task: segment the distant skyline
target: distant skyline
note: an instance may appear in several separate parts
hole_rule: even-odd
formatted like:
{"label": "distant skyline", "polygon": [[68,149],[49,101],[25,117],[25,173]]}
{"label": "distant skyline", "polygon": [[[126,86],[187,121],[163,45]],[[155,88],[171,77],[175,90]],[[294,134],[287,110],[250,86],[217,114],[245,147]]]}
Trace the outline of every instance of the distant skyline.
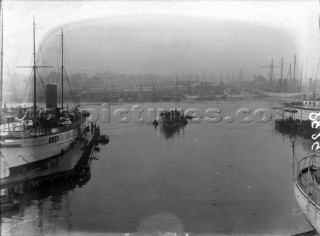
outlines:
{"label": "distant skyline", "polygon": [[[259,73],[260,66],[269,64],[272,57],[275,56],[275,63],[279,63],[279,57],[284,56],[286,64],[294,61],[292,52],[297,51],[294,43],[294,39],[290,34],[268,26],[263,26],[231,20],[174,16],[164,18],[160,16],[141,16],[139,17],[119,17],[97,20],[74,25],[70,25],[64,28],[65,40],[65,46],[70,60],[71,66],[81,72],[90,74],[98,72],[111,71],[129,74],[137,74],[141,73],[167,75],[196,73],[201,74],[205,71],[209,75],[213,73],[220,75],[233,72],[237,74],[241,69],[243,74],[251,75]],[[47,63],[57,64],[57,55],[59,51],[60,42],[56,35],[60,34],[60,30],[48,36],[42,46],[43,53],[46,57]]]}
{"label": "distant skyline", "polygon": [[[31,70],[16,68],[21,65],[32,65],[32,20],[34,15],[38,26],[36,39],[38,57],[43,53],[45,64],[57,66],[60,40],[57,36],[63,27],[65,35],[65,47],[67,51],[66,65],[70,73],[83,73],[92,74],[110,71],[127,74],[153,74],[165,76],[179,74],[199,73],[200,78],[205,70],[208,78],[213,72],[217,78],[222,74],[226,77],[228,73],[237,75],[241,68],[245,78],[253,78],[253,74],[268,75],[268,69],[262,69],[261,66],[268,66],[273,57],[275,65],[279,66],[282,56],[285,63],[284,76],[287,76],[288,64],[293,62],[293,56],[297,54],[297,76],[302,62],[304,66],[303,76],[305,76],[306,60],[308,59],[308,77],[316,73],[319,46],[318,19],[318,1],[190,1],[144,2],[60,1],[3,1],[4,23],[5,74],[14,73],[29,75]],[[39,59],[39,64],[43,64],[43,59]],[[5,87],[8,81],[5,77]]]}

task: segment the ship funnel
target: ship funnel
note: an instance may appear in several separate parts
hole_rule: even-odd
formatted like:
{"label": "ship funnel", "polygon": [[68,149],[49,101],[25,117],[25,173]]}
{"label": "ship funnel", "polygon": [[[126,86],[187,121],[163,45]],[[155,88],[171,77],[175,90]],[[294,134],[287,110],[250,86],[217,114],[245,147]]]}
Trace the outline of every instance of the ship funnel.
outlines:
{"label": "ship funnel", "polygon": [[56,109],[57,107],[57,85],[55,84],[47,84],[46,87],[46,108],[49,109]]}

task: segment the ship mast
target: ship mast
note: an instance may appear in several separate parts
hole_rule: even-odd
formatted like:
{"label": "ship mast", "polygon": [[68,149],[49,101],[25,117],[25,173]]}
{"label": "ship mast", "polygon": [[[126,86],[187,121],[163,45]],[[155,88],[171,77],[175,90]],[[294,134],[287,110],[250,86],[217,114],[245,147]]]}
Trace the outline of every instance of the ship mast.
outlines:
{"label": "ship mast", "polygon": [[36,54],[35,49],[36,51],[35,46],[35,19],[33,16],[33,50],[34,48],[33,56],[34,62],[33,67],[34,83],[34,121],[36,118]]}
{"label": "ship mast", "polygon": [[294,55],[294,66],[293,73],[293,77],[294,91],[295,91],[296,87],[295,89],[296,85],[295,87],[295,81],[296,67],[296,55]]}
{"label": "ship mast", "polygon": [[198,94],[199,87],[198,82],[199,84],[198,77],[198,73],[197,75],[197,96]]}
{"label": "ship mast", "polygon": [[3,34],[3,11],[2,7],[0,7],[1,19],[1,63],[0,67],[1,71],[0,76],[0,125],[1,123],[2,108],[3,94],[3,37],[4,39]]}
{"label": "ship mast", "polygon": [[34,87],[33,96],[33,113],[34,111],[33,119],[36,120],[36,113],[37,107],[36,105],[37,101],[37,97],[36,93],[37,91],[36,87],[37,77],[36,78],[37,69],[38,67],[49,68],[53,66],[37,66],[36,63],[36,44],[35,33],[36,27],[35,18],[33,15],[33,66],[17,66],[21,68],[26,67],[32,67],[33,75],[33,83]]}
{"label": "ship mast", "polygon": [[281,59],[281,84],[282,88],[281,88],[283,91],[284,87],[283,73],[283,56]]}
{"label": "ship mast", "polygon": [[63,46],[63,30],[62,28],[61,39],[62,54],[62,58],[61,73],[62,73],[61,76],[61,97],[62,101],[61,99],[62,108],[63,108],[64,100],[63,101],[64,97],[63,85],[64,79],[63,77],[64,73],[64,60],[63,51],[64,53]]}
{"label": "ship mast", "polygon": [[303,68],[303,63],[301,63],[301,69],[300,82],[300,92],[302,92],[302,82]]}
{"label": "ship mast", "polygon": [[270,73],[270,77],[271,87],[271,91],[273,88],[273,77],[274,73],[273,69],[274,71],[273,64],[273,58],[271,61],[271,65],[270,68],[271,66]]}

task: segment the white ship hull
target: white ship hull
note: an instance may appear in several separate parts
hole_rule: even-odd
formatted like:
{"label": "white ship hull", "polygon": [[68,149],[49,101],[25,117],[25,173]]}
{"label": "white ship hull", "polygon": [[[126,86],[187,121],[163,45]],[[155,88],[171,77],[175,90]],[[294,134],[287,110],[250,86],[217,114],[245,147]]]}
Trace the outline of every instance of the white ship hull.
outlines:
{"label": "white ship hull", "polygon": [[[300,108],[293,108],[298,111],[297,112],[296,114],[295,112],[295,119],[297,119],[301,121],[304,121],[309,120],[309,114],[312,113],[319,113],[320,111],[320,109],[315,109],[317,110],[311,109],[304,108],[306,109]],[[289,117],[290,116],[290,112],[284,112],[286,117]]]}
{"label": "white ship hull", "polygon": [[268,92],[261,92],[260,91],[261,95],[271,97],[287,98],[294,98],[301,97],[305,95],[305,93],[284,93]]}
{"label": "white ship hull", "polygon": [[307,195],[300,187],[296,182],[294,185],[294,192],[296,200],[299,206],[303,212],[305,216],[308,221],[314,228],[317,232],[320,232],[320,206],[316,204],[315,203],[310,197],[308,202],[308,197]]}
{"label": "white ship hull", "polygon": [[199,98],[198,95],[187,95],[186,93],[185,97],[186,99],[197,100]]}
{"label": "white ship hull", "polygon": [[[63,153],[67,151],[75,140],[83,125],[87,116],[88,118],[89,113],[80,111],[77,106],[73,109],[63,108],[63,93],[61,98],[62,102],[61,107],[57,107],[57,84],[46,84],[46,108],[37,107],[37,94],[35,85],[33,91],[34,99],[32,109],[13,109],[13,111],[5,116],[1,116],[0,137],[0,173],[2,178],[17,174],[23,174],[27,171],[33,170],[38,168],[43,169],[51,168],[52,161],[57,162],[59,157],[63,158]],[[33,83],[37,83],[37,71],[36,61],[34,61],[32,73],[33,73]],[[33,55],[36,56],[35,39],[35,20],[33,23],[33,38],[34,40]],[[24,110],[25,116],[19,119],[16,116],[16,115]],[[61,36],[62,40],[61,45],[62,50],[61,55],[63,60],[63,30]],[[62,62],[61,69],[62,75],[64,72]],[[2,99],[0,102],[0,108],[2,108]],[[63,85],[63,76],[62,79],[62,87]],[[84,121],[82,118],[84,115]]]}
{"label": "white ship hull", "polygon": [[242,94],[229,94],[225,95],[228,97],[226,98],[237,99],[242,99],[249,98],[250,96],[250,94],[248,93],[244,93]]}
{"label": "white ship hull", "polygon": [[[299,119],[297,120],[304,121],[309,120],[309,114],[312,113],[320,113],[320,103],[319,101],[305,100],[303,101],[303,105],[297,106],[298,105],[289,106],[285,108],[282,109],[284,113],[285,117],[289,117],[292,115],[291,112],[287,111],[289,112],[284,111],[287,109],[290,110],[296,110],[296,112],[294,115],[294,119]],[[289,108],[291,109],[288,109]],[[318,119],[319,121],[319,118]]]}
{"label": "white ship hull", "polygon": [[1,148],[0,153],[3,158],[5,158],[7,164],[9,168],[17,167],[23,165],[30,164],[34,162],[41,161],[58,155],[68,150],[70,146],[75,140],[77,133],[76,129],[70,130],[58,133],[54,133],[50,135],[35,137],[32,138],[8,139],[1,140],[0,143]]}

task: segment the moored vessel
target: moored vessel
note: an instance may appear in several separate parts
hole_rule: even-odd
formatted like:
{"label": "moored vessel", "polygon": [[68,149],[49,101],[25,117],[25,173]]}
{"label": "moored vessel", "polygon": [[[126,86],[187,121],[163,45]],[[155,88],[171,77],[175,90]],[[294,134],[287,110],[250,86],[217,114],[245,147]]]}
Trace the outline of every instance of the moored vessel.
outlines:
{"label": "moored vessel", "polygon": [[302,120],[300,121],[305,121],[309,120],[309,114],[313,112],[318,113],[320,112],[320,101],[314,98],[312,99],[305,99],[301,101],[303,102],[297,102],[289,104],[287,104],[291,109],[295,109],[297,112],[297,116],[296,114],[297,119]]}
{"label": "moored vessel", "polygon": [[287,98],[297,98],[301,97],[300,98],[304,96],[305,94],[306,93],[297,92],[299,93],[289,92],[284,92],[280,91],[278,92],[274,92],[260,91],[260,95],[270,97]]}
{"label": "moored vessel", "polygon": [[[296,119],[296,116],[297,110],[287,108],[289,109],[284,109],[282,113],[282,117],[280,119],[276,119],[275,122],[276,127],[280,128],[281,129],[292,129],[294,130],[299,128],[301,123],[299,119]],[[285,114],[289,114],[289,118],[287,115]]]}
{"label": "moored vessel", "polygon": [[165,111],[160,114],[160,118],[162,125],[162,127],[168,129],[172,129],[179,128],[179,127],[187,125],[188,122],[185,116],[184,117],[184,113],[177,110],[173,110],[169,111]]}
{"label": "moored vessel", "polygon": [[46,170],[55,165],[59,165],[59,160],[72,145],[76,139],[81,137],[86,125],[86,119],[90,114],[86,111],[82,110],[79,105],[72,108],[64,107],[63,96],[63,74],[65,73],[63,62],[63,30],[61,35],[62,53],[61,76],[61,106],[58,108],[57,99],[57,84],[46,84],[46,107],[42,108],[37,105],[37,69],[35,47],[35,20],[33,23],[33,40],[34,44],[32,74],[33,72],[33,107],[25,110],[25,113],[21,119],[14,117],[14,119],[2,118],[1,121],[5,120],[6,124],[1,124],[0,139],[1,179],[10,176],[21,174],[37,169]]}
{"label": "moored vessel", "polygon": [[193,95],[185,94],[185,97],[186,99],[195,100],[199,99],[199,96],[195,94],[196,95]]}
{"label": "moored vessel", "polygon": [[299,206],[303,212],[307,220],[319,234],[320,230],[320,220],[319,216],[320,212],[320,152],[316,152],[303,158],[297,162],[296,173],[294,181],[294,194],[297,202]]}
{"label": "moored vessel", "polygon": [[224,91],[224,96],[225,94],[226,98],[235,99],[242,99],[249,98],[250,96],[250,92],[248,92],[244,90],[233,88],[229,88]]}

